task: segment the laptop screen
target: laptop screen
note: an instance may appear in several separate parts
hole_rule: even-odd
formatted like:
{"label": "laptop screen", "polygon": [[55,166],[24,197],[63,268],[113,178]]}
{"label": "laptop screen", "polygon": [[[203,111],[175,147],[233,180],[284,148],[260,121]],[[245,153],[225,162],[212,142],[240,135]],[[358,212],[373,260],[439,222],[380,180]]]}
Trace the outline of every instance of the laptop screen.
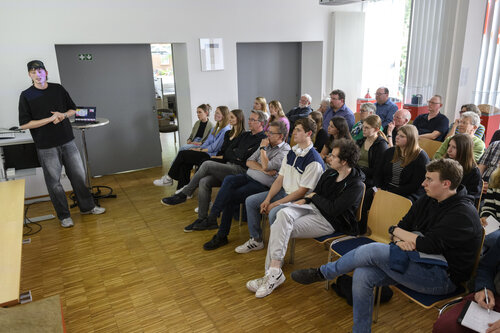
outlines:
{"label": "laptop screen", "polygon": [[96,107],[85,107],[81,106],[83,107],[78,107],[76,108],[75,121],[96,121]]}

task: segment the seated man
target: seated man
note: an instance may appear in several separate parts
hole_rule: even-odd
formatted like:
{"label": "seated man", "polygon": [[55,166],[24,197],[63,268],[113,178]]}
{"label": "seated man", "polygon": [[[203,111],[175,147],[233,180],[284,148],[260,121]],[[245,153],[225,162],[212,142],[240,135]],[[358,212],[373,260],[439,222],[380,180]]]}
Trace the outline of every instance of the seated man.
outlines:
{"label": "seated man", "polygon": [[[373,243],[361,246],[349,252],[336,261],[328,263],[319,268],[298,270],[291,274],[292,279],[303,284],[334,279],[339,276],[354,271],[352,288],[353,300],[353,332],[371,332],[374,286],[380,286],[400,284],[421,293],[439,295],[451,293],[461,284],[467,281],[471,276],[482,237],[482,228],[477,211],[461,182],[462,168],[459,162],[449,159],[431,161],[427,166],[426,178],[423,183],[426,194],[417,201],[398,225],[389,228],[394,244]],[[447,263],[447,267],[437,264],[419,263],[416,255],[408,257],[404,251],[414,251],[443,256]]]}
{"label": "seated man", "polygon": [[444,115],[440,113],[440,110],[443,105],[442,102],[442,97],[438,95],[434,95],[428,102],[429,113],[420,115],[414,120],[413,125],[417,127],[420,137],[438,141],[443,141],[446,135],[448,130],[449,122],[448,118]]}
{"label": "seated man", "polygon": [[198,219],[193,223],[185,228],[191,228],[195,225],[201,223],[206,223],[211,195],[211,188],[221,186],[222,182],[227,175],[241,174],[246,172],[246,161],[255,151],[258,147],[262,139],[266,137],[263,131],[263,127],[266,122],[266,115],[261,111],[252,110],[248,120],[250,131],[243,133],[233,140],[225,151],[221,162],[214,160],[209,160],[204,162],[189,183],[178,193],[170,197],[161,199],[162,204],[167,205],[175,205],[186,201],[187,197],[192,195],[199,185],[198,200],[199,204]]}
{"label": "seated man", "polygon": [[255,250],[259,250],[263,248],[262,231],[260,226],[261,218],[261,214],[269,214],[269,221],[271,225],[274,221],[277,213],[282,207],[281,204],[297,200],[303,198],[306,193],[314,189],[320,177],[324,170],[324,163],[318,152],[314,149],[311,139],[317,129],[316,123],[311,118],[304,118],[297,121],[293,134],[293,138],[297,144],[291,149],[283,160],[277,179],[274,181],[269,191],[255,194],[247,198],[245,202],[246,206],[248,227],[250,235],[250,239],[245,243],[234,250],[238,253],[246,253]]}
{"label": "seated man", "polygon": [[355,120],[353,112],[345,105],[345,93],[339,89],[335,89],[330,94],[330,108],[324,113],[323,124],[324,131],[328,131],[328,127],[330,123],[330,121],[333,117],[337,116],[345,118],[348,124],[350,131],[354,124]]}
{"label": "seated man", "polygon": [[358,223],[356,219],[356,211],[361,201],[363,194],[363,186],[364,175],[356,165],[360,154],[359,149],[354,141],[345,139],[334,140],[332,153],[327,156],[326,160],[331,168],[324,172],[315,188],[314,192],[310,193],[306,197],[295,202],[299,206],[285,207],[278,212],[275,222],[271,225],[271,229],[265,265],[265,277],[249,281],[245,284],[249,290],[255,293],[256,298],[265,297],[286,280],[281,268],[286,252],[289,238],[313,238],[331,234],[335,231],[353,235],[359,234]]}
{"label": "seated man", "polygon": [[[433,332],[437,333],[444,332],[448,333],[463,332],[476,332],[458,324],[457,320],[465,305],[469,301],[475,301],[482,308],[491,310],[500,311],[500,287],[499,283],[500,271],[500,240],[499,233],[496,233],[496,238],[492,242],[492,246],[488,248],[481,258],[477,271],[475,280],[474,289],[476,292],[467,296],[458,304],[450,309],[440,316],[434,325]],[[495,321],[488,323],[489,328],[486,332],[498,332],[500,329],[500,320]],[[486,303],[485,288],[488,295],[488,304]]]}
{"label": "seated man", "polygon": [[[478,161],[483,154],[485,146],[484,142],[474,134],[477,129],[480,122],[480,117],[475,113],[470,111],[462,114],[458,128],[460,134],[466,134],[472,138],[474,146],[473,147],[474,158],[476,162]],[[436,152],[433,157],[434,159],[438,159],[443,157],[446,153],[448,149],[449,143],[453,136],[447,138]]]}
{"label": "seated man", "polygon": [[286,115],[290,123],[290,131],[288,132],[292,133],[293,131],[294,125],[297,120],[302,118],[306,118],[312,111],[311,105],[312,101],[311,95],[307,94],[303,94],[300,98],[298,106],[289,111]]}
{"label": "seated man", "polygon": [[389,123],[393,121],[393,117],[395,113],[398,109],[397,105],[390,100],[389,96],[389,92],[388,88],[384,87],[379,87],[376,92],[376,103],[373,104],[376,106],[376,114],[381,118],[382,122],[382,126],[385,128]]}
{"label": "seated man", "polygon": [[388,124],[384,129],[384,133],[388,139],[388,147],[393,147],[396,143],[396,136],[399,129],[400,128],[408,123],[411,119],[411,114],[409,110],[405,109],[400,109],[394,114],[393,121]]}
{"label": "seated man", "polygon": [[484,181],[488,181],[491,175],[496,168],[499,164],[500,160],[500,141],[496,141],[490,143],[490,144],[478,162],[478,167],[481,173],[482,177]]}
{"label": "seated man", "polygon": [[[246,174],[233,175],[227,176],[224,180],[211,209],[207,221],[208,226],[217,226],[217,219],[222,212],[221,224],[218,231],[209,242],[204,244],[204,250],[213,250],[228,243],[227,237],[229,233],[231,225],[233,213],[246,198],[253,194],[268,191],[270,187],[276,178],[283,159],[291,148],[284,140],[288,134],[288,130],[284,122],[279,121],[275,121],[270,124],[267,134],[268,138],[261,141],[260,147],[246,162],[248,168]],[[197,225],[192,230],[203,230],[212,228],[203,228],[203,225]]]}

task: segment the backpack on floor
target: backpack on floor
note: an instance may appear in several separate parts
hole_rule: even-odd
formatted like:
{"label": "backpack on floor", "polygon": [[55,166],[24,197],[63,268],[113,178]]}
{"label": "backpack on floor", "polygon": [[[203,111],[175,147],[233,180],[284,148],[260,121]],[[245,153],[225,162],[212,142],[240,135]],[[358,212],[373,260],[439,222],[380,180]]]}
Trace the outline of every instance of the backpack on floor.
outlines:
{"label": "backpack on floor", "polygon": [[[348,275],[342,275],[337,278],[336,282],[331,284],[332,289],[336,292],[338,296],[346,298],[347,303],[351,306],[353,305],[352,286],[352,277]],[[387,286],[383,286],[381,289],[381,298],[380,302],[385,303],[389,301],[392,297],[393,293],[392,289]],[[375,300],[378,296],[378,289],[375,295]]]}

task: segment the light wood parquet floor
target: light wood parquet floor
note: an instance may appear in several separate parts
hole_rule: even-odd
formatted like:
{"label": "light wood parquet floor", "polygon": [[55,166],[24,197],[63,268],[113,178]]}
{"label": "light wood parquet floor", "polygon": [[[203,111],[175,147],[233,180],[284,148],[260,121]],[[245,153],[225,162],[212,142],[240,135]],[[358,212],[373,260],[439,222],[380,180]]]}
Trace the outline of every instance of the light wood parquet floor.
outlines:
{"label": "light wood parquet floor", "polygon": [[[56,220],[42,222],[43,230],[31,238],[33,243],[23,246],[21,291],[31,290],[35,300],[59,294],[61,298],[68,332],[349,332],[352,324],[352,308],[331,290],[326,291],[323,284],[303,286],[291,281],[290,274],[294,269],[319,266],[327,260],[327,250],[310,240],[297,240],[295,265],[285,264],[286,282],[265,299],[258,299],[244,287],[247,280],[261,277],[264,272],[265,250],[242,254],[234,253],[234,247],[248,240],[247,224],[240,227],[234,222],[227,246],[211,252],[202,249],[202,244],[211,238],[215,231],[184,233],[182,228],[195,219],[196,197],[174,208],[160,205],[160,198],[173,193],[173,188],[154,187],[151,182],[163,173],[161,168],[101,177],[93,180],[95,184],[112,186],[119,198],[100,201],[108,212],[98,216],[79,215],[76,208],[72,210],[75,227],[68,229],[61,228]],[[381,306],[379,322],[373,325],[373,332],[430,332],[438,313],[434,310],[424,310],[396,293],[391,301]],[[33,205],[29,208],[28,217],[52,212],[52,205],[47,202]],[[164,153],[164,162],[172,159],[172,153]]]}

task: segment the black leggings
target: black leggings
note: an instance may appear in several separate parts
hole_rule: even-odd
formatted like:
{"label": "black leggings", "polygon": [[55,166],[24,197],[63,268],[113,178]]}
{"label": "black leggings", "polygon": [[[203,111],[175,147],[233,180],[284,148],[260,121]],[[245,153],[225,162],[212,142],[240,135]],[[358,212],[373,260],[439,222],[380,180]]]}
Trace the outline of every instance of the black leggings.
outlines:
{"label": "black leggings", "polygon": [[174,161],[168,173],[169,177],[178,181],[177,189],[180,189],[189,183],[190,179],[190,174],[192,169],[194,165],[200,166],[203,162],[210,159],[210,155],[208,153],[204,152],[188,150],[184,150],[179,152]]}

